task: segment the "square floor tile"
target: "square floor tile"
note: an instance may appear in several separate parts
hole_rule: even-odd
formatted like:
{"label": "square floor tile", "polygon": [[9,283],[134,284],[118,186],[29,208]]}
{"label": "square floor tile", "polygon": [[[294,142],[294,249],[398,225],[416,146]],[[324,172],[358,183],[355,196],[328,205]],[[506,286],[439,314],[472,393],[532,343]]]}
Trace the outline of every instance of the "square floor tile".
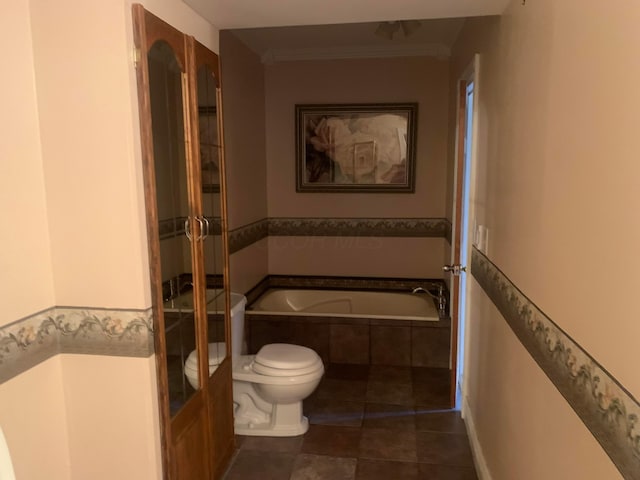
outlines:
{"label": "square floor tile", "polygon": [[413,393],[411,384],[400,384],[380,382],[372,382],[370,381],[367,386],[366,401],[373,403],[382,403],[400,405],[413,405]]}
{"label": "square floor tile", "polygon": [[364,403],[345,401],[338,399],[332,399],[317,398],[304,403],[304,412],[311,424],[317,424],[342,426],[361,427],[364,413]]}
{"label": "square floor tile", "polygon": [[461,466],[473,467],[473,460],[467,436],[458,434],[431,432],[417,432],[416,436],[417,454],[419,462],[434,464]]}
{"label": "square floor tile", "polygon": [[307,453],[321,455],[325,455],[356,458],[358,454],[361,435],[361,428],[328,426],[324,425],[311,425],[305,436],[301,449],[302,453]]}
{"label": "square floor tile", "polygon": [[421,384],[426,386],[443,385],[441,384],[449,385],[451,376],[450,370],[445,368],[412,367],[412,376],[414,387]]}
{"label": "square floor tile", "polygon": [[239,447],[244,450],[250,450],[287,453],[299,453],[304,438],[301,434],[300,436],[290,437],[277,437],[255,436],[242,436],[243,440]]}
{"label": "square floor tile", "polygon": [[343,379],[323,378],[316,391],[315,396],[317,398],[321,398],[338,399],[346,401],[355,401],[364,402],[367,388],[367,382],[363,380],[347,380]]}
{"label": "square floor tile", "polygon": [[289,480],[292,470],[295,457],[295,454],[287,453],[266,452],[247,450],[241,450],[234,459],[230,468],[224,478],[226,480],[254,480],[259,477],[262,480]]}
{"label": "square floor tile", "polygon": [[358,462],[355,480],[390,480],[394,479],[403,480],[418,480],[418,465],[415,463],[392,461],[373,460],[365,459],[358,459]]}
{"label": "square floor tile", "polygon": [[411,367],[379,365],[372,365],[369,370],[369,381],[377,382],[403,384],[411,384],[412,380],[412,371]]}
{"label": "square floor tile", "polygon": [[415,430],[415,410],[410,406],[370,403],[367,403],[365,407],[363,426],[365,428],[378,428],[408,430]]}
{"label": "square floor tile", "polygon": [[362,436],[360,442],[359,457],[369,459],[393,460],[413,462],[417,461],[416,438],[415,432],[403,430],[379,429],[362,429]]}
{"label": "square floor tile", "polygon": [[291,480],[354,480],[355,476],[357,460],[354,458],[345,458],[308,454],[301,454],[296,457],[291,478]]}
{"label": "square floor tile", "polygon": [[442,465],[419,464],[419,480],[477,480],[477,475],[474,468],[466,467],[461,467]]}
{"label": "square floor tile", "polygon": [[459,411],[451,410],[447,411],[433,410],[426,407],[417,406],[416,409],[416,430],[421,431],[426,431],[450,433],[466,434],[466,428]]}

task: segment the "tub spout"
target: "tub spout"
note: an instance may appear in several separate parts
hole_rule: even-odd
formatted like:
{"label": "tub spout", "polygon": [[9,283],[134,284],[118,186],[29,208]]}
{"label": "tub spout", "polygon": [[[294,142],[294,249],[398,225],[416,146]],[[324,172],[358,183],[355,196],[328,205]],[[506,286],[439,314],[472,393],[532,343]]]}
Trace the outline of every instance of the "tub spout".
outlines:
{"label": "tub spout", "polygon": [[446,314],[446,308],[447,300],[446,296],[444,292],[444,286],[441,284],[434,284],[431,286],[438,288],[438,293],[436,294],[431,293],[429,290],[423,287],[415,287],[412,291],[413,294],[420,293],[425,293],[427,294],[437,301],[439,314],[443,318]]}

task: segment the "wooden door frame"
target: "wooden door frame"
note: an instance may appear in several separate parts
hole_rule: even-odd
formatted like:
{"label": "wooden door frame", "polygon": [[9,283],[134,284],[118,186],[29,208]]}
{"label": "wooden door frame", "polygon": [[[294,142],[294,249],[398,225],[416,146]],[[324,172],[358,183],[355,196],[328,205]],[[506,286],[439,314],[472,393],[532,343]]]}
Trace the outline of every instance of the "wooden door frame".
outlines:
{"label": "wooden door frame", "polygon": [[[152,307],[154,323],[154,340],[158,389],[158,407],[159,411],[162,473],[164,479],[177,479],[179,457],[176,453],[176,445],[196,428],[203,428],[208,415],[208,383],[204,378],[208,380],[207,327],[206,319],[202,314],[203,295],[196,294],[194,316],[201,388],[196,391],[173,417],[170,412],[166,346],[165,336],[157,333],[165,331],[165,324],[162,282],[160,268],[160,238],[158,224],[157,195],[150,95],[149,67],[147,57],[150,48],[160,39],[170,45],[181,67],[183,104],[183,118],[186,147],[185,151],[186,169],[189,186],[188,198],[191,230],[194,239],[201,237],[198,225],[192,218],[194,213],[198,215],[198,190],[192,188],[198,177],[197,163],[199,156],[191,130],[193,124],[192,89],[189,85],[193,77],[193,53],[189,48],[189,37],[146,10],[139,4],[133,4],[132,8],[134,43],[137,50],[137,60],[136,69],[145,201]],[[196,277],[202,247],[201,242],[191,241],[190,247]],[[201,469],[207,478],[211,476],[210,455],[206,455]],[[201,438],[204,451],[209,452],[210,439],[205,429]]]}
{"label": "wooden door frame", "polygon": [[[478,100],[478,81],[480,65],[480,59],[479,54],[475,54],[472,60],[456,82],[456,128],[454,178],[451,264],[459,264],[461,255],[460,234],[463,214],[462,191],[464,187],[465,167],[465,145],[468,107],[467,102],[467,87],[472,81],[474,85],[474,94],[472,107],[471,149],[469,166],[470,172],[468,198],[466,198],[469,219],[473,218],[473,204],[470,200],[474,195],[474,173],[477,156]],[[465,292],[468,292],[468,275],[470,274],[471,242],[467,237],[467,272],[459,276],[452,276],[450,285],[451,325],[451,360],[450,403],[451,407],[456,407],[458,380],[458,346],[460,334],[459,306],[461,301],[465,302],[465,330],[468,329],[469,310],[468,305],[468,295],[463,299],[459,298],[461,281],[465,281]],[[465,333],[465,345],[462,345],[463,355],[463,372],[467,371],[466,341],[468,337]],[[463,395],[466,390],[468,376],[464,375],[461,388]],[[468,224],[466,233],[469,238],[470,228]]]}

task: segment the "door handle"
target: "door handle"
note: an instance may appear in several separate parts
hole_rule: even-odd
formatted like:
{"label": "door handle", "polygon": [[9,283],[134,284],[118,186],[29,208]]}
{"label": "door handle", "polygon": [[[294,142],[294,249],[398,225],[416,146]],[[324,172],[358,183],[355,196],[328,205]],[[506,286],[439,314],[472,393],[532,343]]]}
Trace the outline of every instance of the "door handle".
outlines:
{"label": "door handle", "polygon": [[459,264],[453,264],[451,265],[445,265],[443,266],[443,270],[444,272],[448,272],[455,276],[459,276],[462,272],[466,272],[466,266],[463,266]]}
{"label": "door handle", "polygon": [[188,241],[192,241],[193,239],[190,229],[190,225],[189,218],[187,218],[184,223],[184,228],[186,237],[190,240]]}

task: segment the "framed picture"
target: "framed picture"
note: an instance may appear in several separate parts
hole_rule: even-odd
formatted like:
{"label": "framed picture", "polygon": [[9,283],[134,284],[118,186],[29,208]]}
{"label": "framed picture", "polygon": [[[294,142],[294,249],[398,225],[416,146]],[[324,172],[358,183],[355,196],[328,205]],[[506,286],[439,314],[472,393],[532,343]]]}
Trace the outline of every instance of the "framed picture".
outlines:
{"label": "framed picture", "polygon": [[218,139],[217,108],[214,106],[201,106],[198,108],[199,120],[200,148],[202,180],[204,193],[214,193],[220,191],[220,178],[219,151],[220,147]]}
{"label": "framed picture", "polygon": [[415,147],[417,104],[413,103],[395,104],[296,105],[296,192],[415,192]]}

